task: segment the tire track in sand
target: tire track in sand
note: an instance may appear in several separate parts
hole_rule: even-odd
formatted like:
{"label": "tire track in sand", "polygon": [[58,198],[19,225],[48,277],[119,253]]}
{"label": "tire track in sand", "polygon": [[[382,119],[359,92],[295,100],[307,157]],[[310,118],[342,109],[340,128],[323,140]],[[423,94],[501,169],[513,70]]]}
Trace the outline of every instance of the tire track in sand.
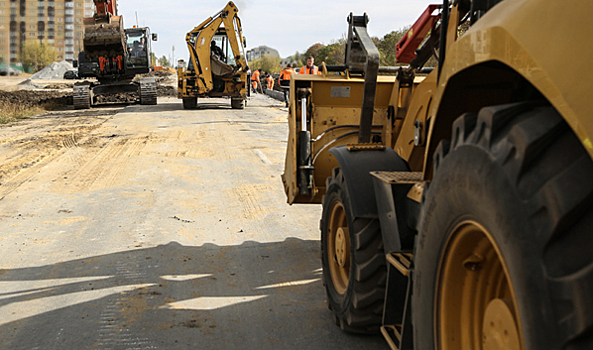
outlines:
{"label": "tire track in sand", "polygon": [[233,188],[230,190],[225,191],[227,196],[229,197],[232,202],[240,202],[242,213],[244,218],[252,220],[261,220],[270,212],[269,208],[264,207],[260,205],[260,200],[262,197],[262,193],[269,191],[272,187],[262,184],[243,184]]}
{"label": "tire track in sand", "polygon": [[112,187],[119,184],[123,184],[133,175],[130,175],[129,168],[134,166],[134,159],[138,152],[147,142],[149,136],[145,135],[138,137],[131,138],[125,137],[111,140],[104,145],[102,149],[80,168],[71,175],[65,176],[62,186],[56,190],[63,193],[85,191],[94,191]]}

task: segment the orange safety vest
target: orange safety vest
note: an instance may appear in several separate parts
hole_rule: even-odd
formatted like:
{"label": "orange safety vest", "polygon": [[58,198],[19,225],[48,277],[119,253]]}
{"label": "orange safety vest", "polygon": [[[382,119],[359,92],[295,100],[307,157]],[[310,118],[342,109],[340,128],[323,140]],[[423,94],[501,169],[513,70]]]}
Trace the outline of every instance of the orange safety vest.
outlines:
{"label": "orange safety vest", "polygon": [[291,75],[294,70],[291,68],[284,68],[280,74],[279,79],[280,80],[289,80],[291,79]]}
{"label": "orange safety vest", "polygon": [[322,74],[318,71],[318,67],[314,65],[310,69],[306,69],[307,67],[308,66],[304,66],[300,68],[299,74],[309,74],[320,75]]}
{"label": "orange safety vest", "polygon": [[252,73],[251,78],[252,81],[260,81],[259,76],[260,78],[260,72],[256,70],[256,71]]}
{"label": "orange safety vest", "polygon": [[273,89],[274,84],[274,80],[270,75],[267,79],[267,88],[271,90]]}

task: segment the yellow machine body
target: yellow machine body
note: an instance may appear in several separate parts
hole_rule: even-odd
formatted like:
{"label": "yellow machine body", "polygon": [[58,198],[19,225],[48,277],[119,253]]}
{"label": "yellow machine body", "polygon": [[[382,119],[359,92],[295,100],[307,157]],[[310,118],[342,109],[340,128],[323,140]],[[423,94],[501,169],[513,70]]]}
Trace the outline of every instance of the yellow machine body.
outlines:
{"label": "yellow machine body", "polygon": [[[193,98],[209,96],[214,97],[222,97],[226,96],[236,98],[245,99],[247,95],[247,87],[248,69],[244,54],[242,52],[244,45],[241,22],[238,16],[238,8],[230,1],[223,10],[202,22],[186,35],[186,40],[190,54],[187,68],[182,65],[178,65],[178,98]],[[221,37],[226,47],[226,56],[224,60],[217,58],[211,51],[210,45],[215,36]]]}
{"label": "yellow machine body", "polygon": [[[593,75],[589,65],[593,57],[591,12],[593,3],[586,0],[567,2],[548,0],[444,0],[441,5],[430,5],[396,46],[396,57],[409,66],[379,67],[378,50],[366,30],[367,16],[350,16],[344,66],[322,66],[323,76],[293,75],[290,86],[289,131],[283,180],[288,203],[321,203],[320,231],[322,276],[326,299],[337,325],[351,333],[382,333],[391,349],[483,350],[590,349],[593,343],[591,301],[592,261],[590,253],[593,182],[593,103],[590,97]],[[438,66],[431,70],[426,65],[432,55],[437,56]]]}
{"label": "yellow machine body", "polygon": [[[593,22],[589,20],[587,8],[592,6],[585,0],[580,0],[568,7],[558,2],[543,0],[503,1],[503,6],[495,6],[457,39],[457,22],[449,22],[447,53],[439,80],[436,69],[426,76],[416,76],[412,85],[402,86],[393,75],[378,75],[373,121],[374,142],[393,148],[409,164],[411,171],[422,171],[424,179],[429,180],[432,175],[432,157],[439,141],[450,138],[452,122],[463,113],[479,111],[483,107],[511,102],[511,89],[518,79],[524,79],[545,97],[567,121],[589,153],[593,157],[593,106],[589,96],[593,72],[586,68],[593,53],[593,46],[587,44],[588,34],[593,32]],[[357,128],[360,118],[364,78],[325,74],[320,76],[294,75],[291,81],[289,119],[289,134],[283,179],[288,203],[319,203],[325,191],[325,180],[339,164],[328,151],[333,147],[357,143]],[[301,129],[302,111],[295,92],[299,88],[311,88],[309,111],[313,176],[311,195],[299,195],[297,177],[298,167],[297,162],[298,134]],[[349,88],[349,96],[332,97],[332,90],[340,86]],[[450,17],[459,20],[455,6]],[[568,16],[566,20],[557,20],[558,13]],[[536,22],[526,20],[535,17],[540,19]]]}
{"label": "yellow machine body", "polygon": [[[521,76],[535,87],[564,118],[581,141],[589,154],[593,157],[593,145],[591,141],[593,134],[593,106],[589,95],[593,79],[593,72],[587,68],[593,55],[593,46],[589,44],[589,36],[593,31],[593,24],[588,15],[593,6],[590,1],[584,0],[573,1],[569,6],[562,2],[543,0],[504,1],[489,11],[474,25],[454,42],[450,43],[432,108],[429,142],[430,146],[426,154],[426,171],[430,168],[432,154],[440,140],[448,137],[453,120],[465,112],[477,112],[481,107],[503,103],[510,98],[503,89],[480,88],[481,81],[497,79],[499,86],[510,84],[517,76]],[[486,67],[487,62],[497,62],[507,68],[494,72]]]}

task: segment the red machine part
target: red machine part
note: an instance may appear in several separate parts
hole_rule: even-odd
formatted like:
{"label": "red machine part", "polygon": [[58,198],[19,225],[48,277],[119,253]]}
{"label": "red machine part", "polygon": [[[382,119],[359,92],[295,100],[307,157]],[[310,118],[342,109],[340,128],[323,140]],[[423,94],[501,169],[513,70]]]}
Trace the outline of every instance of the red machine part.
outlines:
{"label": "red machine part", "polygon": [[101,56],[99,59],[100,70],[102,73],[105,69],[106,64],[108,61],[109,60],[105,57]]}
{"label": "red machine part", "polygon": [[409,63],[417,57],[415,52],[422,43],[427,34],[433,27],[436,21],[440,19],[440,14],[433,15],[436,9],[441,8],[443,5],[432,4],[426,9],[408,31],[395,46],[396,57],[397,63]]}
{"label": "red machine part", "polygon": [[109,66],[110,67],[117,66],[117,67],[121,72],[123,69],[123,56],[119,55],[118,56],[111,58],[106,57],[102,56],[99,57],[99,62],[100,72],[104,72],[108,64]]}
{"label": "red machine part", "polygon": [[119,70],[123,70],[123,56],[119,55],[115,58],[116,63],[117,61],[117,66]]}
{"label": "red machine part", "polygon": [[116,2],[115,0],[94,0],[95,5],[97,10],[97,14],[96,15],[100,17],[111,15],[113,16],[117,15]]}

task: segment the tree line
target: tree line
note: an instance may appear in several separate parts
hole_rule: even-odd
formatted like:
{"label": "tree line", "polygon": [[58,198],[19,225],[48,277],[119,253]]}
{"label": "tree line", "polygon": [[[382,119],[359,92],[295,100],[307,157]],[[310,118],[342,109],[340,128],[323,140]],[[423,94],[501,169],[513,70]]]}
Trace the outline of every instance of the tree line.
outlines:
{"label": "tree line", "polygon": [[[344,64],[347,39],[345,35],[341,39],[334,40],[327,45],[316,43],[312,45],[304,52],[295,52],[295,54],[288,57],[290,61],[297,67],[303,66],[306,62],[307,56],[313,56],[317,65],[324,61],[326,65],[342,65]],[[397,66],[395,54],[395,45],[409,30],[410,26],[407,26],[391,32],[381,37],[372,37],[373,42],[380,52],[380,65],[385,66]],[[252,70],[261,69],[266,72],[278,73],[284,68],[280,66],[281,59],[277,57],[273,57],[269,55],[265,55],[261,58],[250,62],[250,67]]]}

